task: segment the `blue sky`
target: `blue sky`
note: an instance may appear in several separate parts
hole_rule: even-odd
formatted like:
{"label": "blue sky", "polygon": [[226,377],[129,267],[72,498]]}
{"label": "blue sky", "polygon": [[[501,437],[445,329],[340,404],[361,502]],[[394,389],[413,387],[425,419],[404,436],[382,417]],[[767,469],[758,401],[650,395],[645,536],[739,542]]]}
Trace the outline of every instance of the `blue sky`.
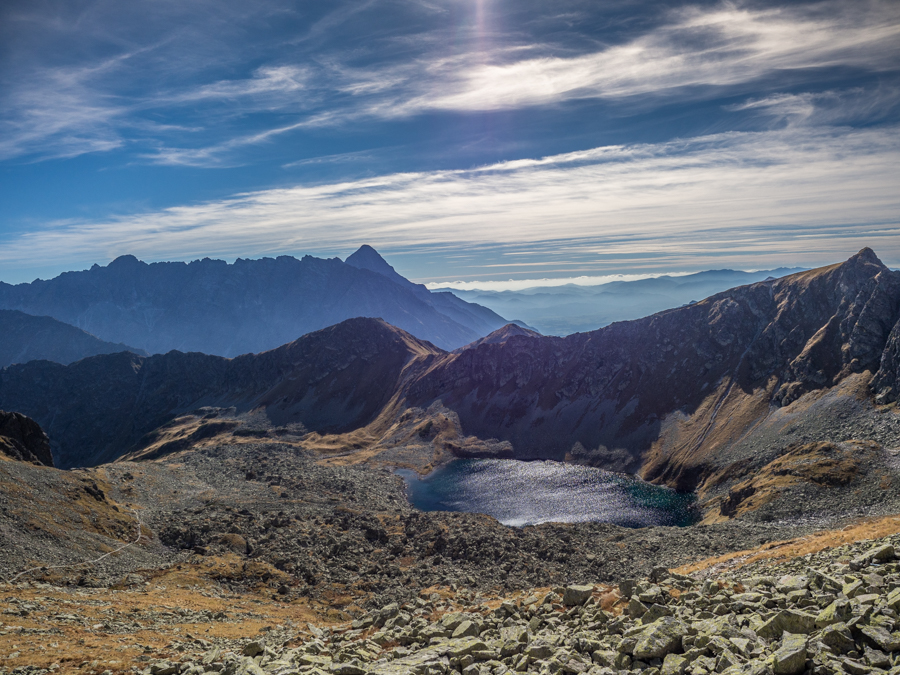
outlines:
{"label": "blue sky", "polygon": [[900,264],[900,2],[724,2],[468,0],[287,2],[8,0],[0,5],[0,280],[18,282],[84,268],[129,252],[147,261],[297,255],[346,256],[364,242],[377,247],[401,273],[420,281],[490,280],[815,265],[841,260],[868,244],[892,267]]}

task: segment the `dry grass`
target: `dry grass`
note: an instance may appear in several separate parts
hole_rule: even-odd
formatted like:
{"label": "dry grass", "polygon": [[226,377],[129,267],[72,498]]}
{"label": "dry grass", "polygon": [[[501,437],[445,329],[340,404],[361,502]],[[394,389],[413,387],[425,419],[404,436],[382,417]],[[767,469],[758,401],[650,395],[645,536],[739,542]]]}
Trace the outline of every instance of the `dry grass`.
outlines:
{"label": "dry grass", "polygon": [[[24,616],[0,614],[0,661],[7,668],[29,665],[47,668],[58,662],[63,673],[130,672],[133,665],[164,658],[178,660],[181,655],[174,647],[173,642],[189,642],[196,638],[212,641],[217,638],[237,639],[257,636],[272,627],[294,624],[298,628],[308,623],[333,624],[339,619],[346,620],[346,615],[338,615],[327,605],[305,601],[280,602],[268,586],[261,584],[254,590],[235,594],[223,590],[217,580],[239,576],[246,567],[236,555],[207,560],[201,565],[180,565],[168,570],[152,573],[148,585],[137,589],[91,589],[34,585],[28,588],[0,586],[0,607],[7,608],[10,596],[25,602],[37,602],[43,607]],[[180,609],[225,613],[225,619],[199,623],[174,618],[162,624],[146,620],[149,612],[176,612]],[[124,632],[113,624],[122,621],[137,621],[145,626]],[[83,623],[57,618],[64,614],[77,616]],[[21,630],[36,629],[45,632],[29,635]]]}
{"label": "dry grass", "polygon": [[804,537],[778,542],[771,542],[755,549],[741,551],[703,560],[677,568],[673,571],[684,574],[713,569],[734,569],[764,560],[781,561],[798,557],[862,540],[881,538],[900,532],[900,516],[894,516],[863,520],[840,529],[823,531]]}

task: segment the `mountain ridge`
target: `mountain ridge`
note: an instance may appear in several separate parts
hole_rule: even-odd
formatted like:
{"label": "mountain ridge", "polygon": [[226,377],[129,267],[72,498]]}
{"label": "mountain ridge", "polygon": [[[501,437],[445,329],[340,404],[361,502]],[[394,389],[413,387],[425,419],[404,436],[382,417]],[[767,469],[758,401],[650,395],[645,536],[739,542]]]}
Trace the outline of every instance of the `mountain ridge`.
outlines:
{"label": "mountain ridge", "polygon": [[0,401],[39,421],[52,440],[59,466],[66,468],[114,461],[146,434],[189,411],[208,406],[234,408],[239,414],[264,406],[273,424],[300,424],[305,432],[339,433],[366,425],[388,405],[409,362],[443,353],[429,343],[421,341],[379,319],[358,318],[316,331],[271,351],[229,358],[197,353],[173,352],[145,357],[127,353],[91,357],[67,366],[44,361],[16,365],[0,370]]}
{"label": "mountain ridge", "polygon": [[[14,286],[0,282],[0,308],[50,316],[112,342],[125,343],[152,353],[165,353],[174,349],[229,356],[265,351],[285,344],[302,335],[359,316],[382,318],[414,335],[449,349],[460,347],[508,323],[492,311],[443,294],[435,294],[396,275],[393,279],[381,273],[333,259],[280,257],[255,260],[238,259],[232,264],[207,258],[189,263],[174,262],[144,263],[129,254],[115,259],[105,267],[94,265],[90,270],[64,273],[53,279]],[[376,256],[388,270],[394,271],[372,248],[368,256],[370,266]]]}
{"label": "mountain ridge", "polygon": [[288,433],[292,443],[314,452],[424,471],[453,456],[567,460],[637,474],[650,481],[699,492],[723,505],[723,514],[739,512],[746,498],[728,491],[757,469],[807,461],[833,442],[875,442],[875,448],[900,446],[900,423],[885,405],[897,399],[900,274],[889,270],[867,248],[843,263],[732,289],[691,305],[563,338],[528,334],[516,328],[451,354],[376,319],[355,319],[316,332],[269,352],[230,359],[174,352],[147,358],[118,355],[93,357],[67,367],[39,362],[0,370],[0,406],[15,407],[46,427],[63,466],[109,461],[141,446],[166,450],[146,434],[183,419],[159,437],[179,442],[164,446],[173,451],[216,433],[243,435],[246,415],[258,415],[261,435]]}
{"label": "mountain ridge", "polygon": [[146,355],[144,351],[121,343],[117,344],[104,341],[80,329],[47,316],[34,316],[14,310],[0,310],[0,368],[16,363],[23,363],[33,360],[50,360],[65,365],[89,356],[126,351]]}
{"label": "mountain ridge", "polygon": [[[450,290],[460,298],[487,306],[504,315],[522,319],[545,334],[563,336],[577,332],[591,331],[617,321],[636,319],[694,302],[732,288],[803,271],[803,268],[780,268],[748,272],[727,269],[706,271],[680,276],[666,275],[630,281],[613,281],[593,286],[578,285],[573,283],[557,286],[536,286],[518,291]],[[434,291],[443,290],[437,286]]]}

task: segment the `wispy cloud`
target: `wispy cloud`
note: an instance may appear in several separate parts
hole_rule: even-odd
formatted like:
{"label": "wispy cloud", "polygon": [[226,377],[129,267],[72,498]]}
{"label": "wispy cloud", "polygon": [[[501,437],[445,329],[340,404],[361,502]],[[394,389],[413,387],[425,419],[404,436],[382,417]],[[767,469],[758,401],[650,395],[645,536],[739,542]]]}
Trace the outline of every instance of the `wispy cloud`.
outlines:
{"label": "wispy cloud", "polygon": [[227,80],[223,80],[167,96],[158,97],[146,104],[155,107],[170,104],[194,103],[199,101],[251,99],[258,108],[278,108],[296,100],[296,94],[306,89],[309,76],[308,69],[289,65],[261,67],[254,72],[250,78]]}
{"label": "wispy cloud", "polygon": [[[472,25],[456,28],[457,40],[442,20],[422,23],[401,13],[413,7],[440,17],[458,10],[452,0],[428,8],[422,3],[401,4],[394,8],[405,23],[364,47],[358,34],[333,35],[355,21],[356,31],[381,10],[372,3],[340,4],[298,36],[280,36],[276,53],[254,43],[254,58],[243,57],[242,67],[222,68],[244,45],[224,41],[202,49],[193,44],[199,31],[182,29],[180,14],[167,32],[158,18],[153,40],[142,45],[124,44],[116,55],[67,65],[5,73],[0,101],[0,157],[64,157],[130,146],[143,162],[217,167],[241,162],[248,148],[264,145],[287,132],[409,118],[428,113],[461,113],[558,106],[572,100],[695,99],[702,96],[756,94],[750,85],[792,74],[793,82],[815,81],[822,69],[839,68],[869,73],[896,72],[900,57],[900,4],[889,0],[829,1],[760,8],[749,2],[727,2],[711,7],[688,6],[668,11],[661,22],[621,41],[601,44],[590,35],[563,44],[557,34],[532,34],[522,26]],[[808,105],[796,97],[764,104],[796,121],[808,110],[824,110],[821,100]],[[235,20],[252,25],[256,18],[236,15]],[[104,53],[112,38],[103,36]],[[247,70],[247,60],[260,64]],[[303,51],[315,42],[316,52]]]}
{"label": "wispy cloud", "polygon": [[122,146],[123,140],[117,128],[124,120],[124,109],[113,97],[96,95],[84,82],[86,75],[84,70],[60,68],[44,73],[41,80],[20,86],[0,98],[7,111],[6,115],[0,114],[0,159],[38,152],[44,157],[71,157],[86,153],[107,151]]}
{"label": "wispy cloud", "polygon": [[858,87],[837,91],[791,93],[779,93],[760,98],[752,98],[740,104],[726,106],[726,110],[735,112],[750,111],[756,112],[777,122],[793,126],[802,125],[827,126],[879,121],[896,109],[900,103],[900,88],[893,86],[879,86],[869,90]]}
{"label": "wispy cloud", "polygon": [[[787,129],[749,133],[730,133],[662,144],[615,146],[524,162],[497,164],[473,170],[400,173],[353,181],[260,191],[227,199],[96,222],[63,222],[4,241],[0,253],[4,268],[27,267],[52,257],[64,265],[84,264],[130,252],[149,260],[218,256],[228,258],[315,250],[348,251],[363,242],[390,250],[416,246],[468,251],[485,246],[537,246],[560,257],[593,255],[601,275],[605,259],[630,260],[639,268],[650,255],[666,269],[690,269],[685,260],[712,249],[723,257],[743,255],[747,267],[804,264],[813,255],[842,255],[848,247],[874,246],[888,260],[900,261],[900,193],[897,189],[896,167],[900,161],[900,128],[882,129]],[[504,275],[527,264],[510,257]]]}
{"label": "wispy cloud", "polygon": [[[529,56],[508,48],[485,53],[469,53],[450,58],[428,59],[385,71],[346,72],[343,90],[364,94],[373,91],[388,91],[394,96],[347,113],[386,116],[406,116],[429,110],[498,110],[560,103],[567,100],[595,98],[618,99],[643,95],[670,96],[688,88],[730,86],[757,81],[781,71],[842,66],[876,71],[896,69],[900,54],[900,4],[883,2],[864,2],[851,6],[830,2],[815,7],[815,13],[804,7],[755,10],[728,3],[711,11],[692,8],[673,11],[670,22],[627,43],[572,57]],[[553,51],[553,45],[533,44],[528,52]]]}

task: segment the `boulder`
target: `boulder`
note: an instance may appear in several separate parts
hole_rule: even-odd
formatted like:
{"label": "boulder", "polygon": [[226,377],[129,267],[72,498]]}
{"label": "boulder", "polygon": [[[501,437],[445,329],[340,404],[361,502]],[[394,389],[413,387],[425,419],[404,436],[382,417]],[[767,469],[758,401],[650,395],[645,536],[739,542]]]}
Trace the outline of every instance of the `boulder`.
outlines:
{"label": "boulder", "polygon": [[657,658],[662,658],[671,653],[676,653],[682,651],[682,639],[689,631],[689,626],[679,619],[672,617],[664,617],[646,626],[637,636],[637,641],[632,652],[635,659],[646,660]]}
{"label": "boulder", "polygon": [[888,543],[874,548],[853,559],[849,564],[852,570],[859,570],[875,562],[881,563],[890,561],[896,558],[894,547]]}
{"label": "boulder", "polygon": [[563,604],[570,607],[583,605],[592,595],[593,591],[593,586],[585,585],[571,585],[566,588],[563,597]]}
{"label": "boulder", "polygon": [[818,636],[819,641],[827,647],[833,652],[839,654],[848,652],[855,649],[856,645],[849,627],[844,623],[836,623],[825,628]]}
{"label": "boulder", "polygon": [[680,655],[671,653],[666,656],[660,670],[660,675],[680,675],[685,672],[685,670],[689,663],[687,659]]}
{"label": "boulder", "polygon": [[879,626],[867,625],[863,625],[857,627],[864,640],[869,643],[886,652],[893,652],[900,651],[900,636],[891,633]]}
{"label": "boulder", "polygon": [[845,622],[851,618],[852,614],[852,608],[849,602],[843,599],[837,599],[820,612],[815,621],[815,628],[822,628],[840,622]]}
{"label": "boulder", "polygon": [[805,670],[807,651],[807,636],[788,633],[785,632],[781,647],[775,652],[773,659],[773,668],[775,675],[794,675]]}
{"label": "boulder", "polygon": [[816,617],[805,612],[794,610],[783,610],[763,623],[756,632],[761,637],[768,639],[778,638],[785,632],[795,634],[809,634],[815,629]]}

